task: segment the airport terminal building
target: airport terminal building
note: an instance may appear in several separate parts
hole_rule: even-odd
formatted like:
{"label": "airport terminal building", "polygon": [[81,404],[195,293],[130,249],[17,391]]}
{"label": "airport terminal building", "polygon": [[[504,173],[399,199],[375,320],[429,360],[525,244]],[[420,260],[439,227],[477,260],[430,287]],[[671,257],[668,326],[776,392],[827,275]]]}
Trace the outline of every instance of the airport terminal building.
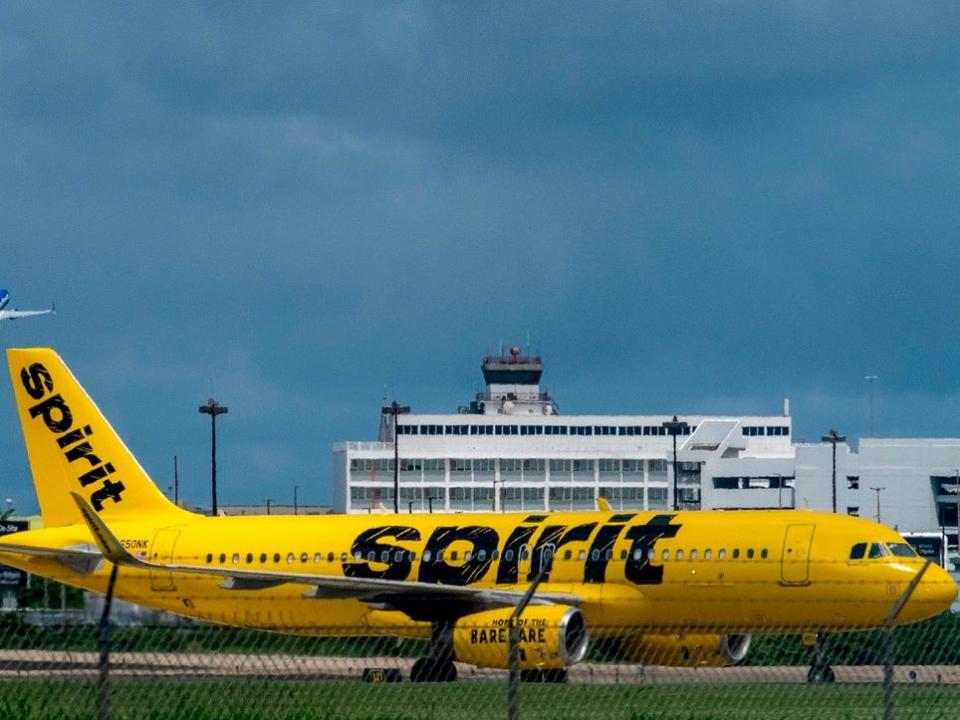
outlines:
{"label": "airport terminal building", "polygon": [[877,519],[908,534],[944,537],[955,547],[960,499],[960,439],[863,439],[856,453],[845,441],[836,444],[836,490],[833,481],[833,446],[829,443],[794,443],[788,401],[781,415],[762,416],[662,415],[622,416],[560,415],[556,402],[540,385],[544,362],[515,348],[509,354],[485,358],[481,365],[486,387],[473,401],[450,414],[382,413],[377,442],[339,442],[334,449],[334,512],[360,513],[393,511],[393,453],[399,453],[399,512],[559,511],[595,509],[601,496],[616,510],[662,510],[677,507],[688,509],[805,508],[839,512]]}

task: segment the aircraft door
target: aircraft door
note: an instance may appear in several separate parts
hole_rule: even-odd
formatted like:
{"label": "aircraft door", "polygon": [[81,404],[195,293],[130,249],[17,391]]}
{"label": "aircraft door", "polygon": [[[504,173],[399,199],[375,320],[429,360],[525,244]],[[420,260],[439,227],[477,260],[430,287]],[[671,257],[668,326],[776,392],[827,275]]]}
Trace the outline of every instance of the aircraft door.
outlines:
{"label": "aircraft door", "polygon": [[[181,530],[173,529],[162,529],[157,531],[152,542],[149,557],[150,562],[167,564],[173,562],[175,546]],[[176,590],[176,585],[173,573],[168,571],[150,569],[150,575],[151,589],[155,591],[169,591]]]}
{"label": "aircraft door", "polygon": [[815,529],[815,524],[790,524],[786,529],[782,554],[781,569],[781,585],[806,585],[810,583],[810,550]]}

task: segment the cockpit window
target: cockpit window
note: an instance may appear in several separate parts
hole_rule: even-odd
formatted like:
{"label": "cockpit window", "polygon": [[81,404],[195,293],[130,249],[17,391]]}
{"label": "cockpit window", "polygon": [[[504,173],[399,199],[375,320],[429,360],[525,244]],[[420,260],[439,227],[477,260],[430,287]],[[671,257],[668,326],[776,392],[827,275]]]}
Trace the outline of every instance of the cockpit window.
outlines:
{"label": "cockpit window", "polygon": [[888,553],[882,543],[872,543],[870,547],[869,558],[879,558],[884,556]]}
{"label": "cockpit window", "polygon": [[863,559],[866,551],[866,543],[858,543],[852,546],[850,553],[850,559]]}
{"label": "cockpit window", "polygon": [[917,554],[911,545],[907,543],[888,543],[887,546],[892,554],[898,557],[917,557]]}

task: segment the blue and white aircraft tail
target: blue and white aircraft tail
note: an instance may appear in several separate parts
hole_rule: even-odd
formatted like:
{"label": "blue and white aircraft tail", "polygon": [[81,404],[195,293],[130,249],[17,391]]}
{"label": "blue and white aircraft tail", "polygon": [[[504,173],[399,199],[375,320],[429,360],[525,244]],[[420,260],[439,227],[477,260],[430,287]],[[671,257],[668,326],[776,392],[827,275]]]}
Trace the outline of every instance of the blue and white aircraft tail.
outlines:
{"label": "blue and white aircraft tail", "polygon": [[6,308],[10,299],[10,293],[5,289],[0,289],[0,321],[5,320],[11,320],[31,316],[55,313],[55,306],[51,306],[51,308],[46,310],[36,310],[22,311],[15,309],[7,310]]}

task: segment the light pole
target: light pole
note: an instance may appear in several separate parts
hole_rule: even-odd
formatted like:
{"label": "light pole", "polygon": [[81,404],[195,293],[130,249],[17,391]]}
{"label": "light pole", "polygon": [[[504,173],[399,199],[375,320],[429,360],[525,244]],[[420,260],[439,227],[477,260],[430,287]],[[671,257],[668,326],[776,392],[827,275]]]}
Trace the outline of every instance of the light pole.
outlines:
{"label": "light pole", "polygon": [[832,509],[835,514],[837,511],[837,496],[836,473],[836,449],[837,443],[846,442],[846,437],[838,434],[836,430],[831,429],[827,435],[822,436],[821,441],[831,443],[832,447]]}
{"label": "light pole", "polygon": [[399,515],[399,467],[398,434],[398,416],[402,414],[408,414],[411,407],[398,404],[395,400],[389,405],[382,406],[382,414],[392,416],[392,421],[394,448],[394,513]]}
{"label": "light pole", "polygon": [[872,438],[875,434],[875,426],[874,385],[875,381],[879,379],[879,376],[874,374],[869,374],[864,378],[869,384],[869,433]]}
{"label": "light pole", "polygon": [[671,421],[663,421],[662,426],[667,429],[668,434],[672,437],[673,445],[673,479],[674,511],[679,510],[678,483],[678,475],[677,470],[678,466],[677,457],[677,436],[682,433],[689,427],[688,423],[678,420],[676,414]]}
{"label": "light pole", "polygon": [[178,464],[178,457],[175,455],[173,459],[174,461],[174,500],[175,504],[179,506],[179,487]]}
{"label": "light pole", "polygon": [[299,485],[295,485],[293,495],[293,504],[294,514],[297,515],[298,513],[298,495]]}
{"label": "light pole", "polygon": [[955,469],[955,481],[954,490],[957,503],[957,517],[956,526],[957,530],[956,539],[958,558],[960,558],[960,469]]}
{"label": "light pole", "polygon": [[266,504],[266,514],[269,515],[271,514],[271,507],[272,499],[269,498],[265,500]]}
{"label": "light pole", "polygon": [[[492,511],[496,513],[498,501],[498,484],[502,490],[504,479],[495,479],[493,482],[492,507]],[[500,501],[501,511],[503,510],[503,503]]]}
{"label": "light pole", "polygon": [[211,514],[215,517],[218,513],[217,498],[216,471],[216,416],[228,413],[228,407],[221,405],[211,397],[206,404],[198,407],[201,414],[209,414],[211,418],[211,460],[212,510]]}
{"label": "light pole", "polygon": [[876,507],[877,509],[876,514],[877,522],[880,523],[881,521],[880,492],[886,489],[885,487],[869,487],[872,491],[876,492]]}

